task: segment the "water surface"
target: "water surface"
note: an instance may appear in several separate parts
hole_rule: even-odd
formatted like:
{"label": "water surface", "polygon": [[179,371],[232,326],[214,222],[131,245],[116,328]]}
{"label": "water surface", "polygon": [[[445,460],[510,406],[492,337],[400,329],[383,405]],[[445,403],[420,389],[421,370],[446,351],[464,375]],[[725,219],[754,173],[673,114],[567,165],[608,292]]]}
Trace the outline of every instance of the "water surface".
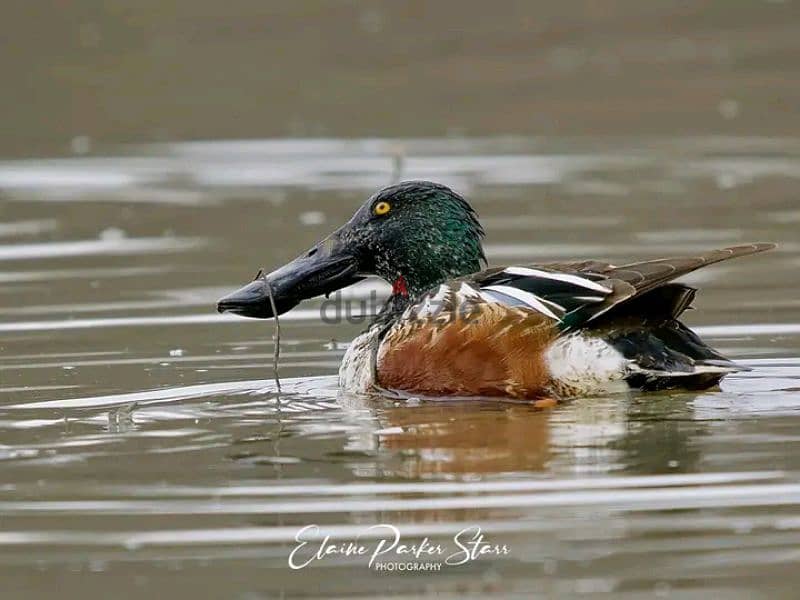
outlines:
{"label": "water surface", "polygon": [[[563,138],[254,140],[127,147],[108,157],[0,162],[0,573],[6,590],[33,596],[72,592],[88,598],[159,596],[249,598],[304,595],[352,596],[433,592],[455,596],[603,593],[649,597],[679,592],[701,596],[790,595],[800,582],[800,301],[798,297],[800,140],[787,138],[661,138],[571,140]],[[573,400],[547,412],[516,404],[476,402],[409,402],[341,396],[334,377],[345,346],[365,322],[321,323],[318,301],[307,302],[282,320],[281,395],[272,380],[272,325],[214,313],[213,300],[247,280],[260,267],[272,268],[292,258],[349,217],[364,198],[398,174],[405,178],[428,178],[452,185],[472,200],[487,230],[486,249],[490,264],[584,258],[624,261],[685,253],[752,241],[778,241],[778,251],[712,267],[685,279],[703,289],[686,320],[716,347],[753,369],[727,378],[719,390],[697,393],[633,394]],[[510,554],[428,574],[374,572],[359,558],[330,558],[295,572],[286,565],[297,529],[314,522],[339,539],[353,539],[375,523],[393,523],[407,539],[449,540],[464,527],[480,525],[492,543],[507,544]],[[386,287],[369,281],[347,292],[356,304]]]}

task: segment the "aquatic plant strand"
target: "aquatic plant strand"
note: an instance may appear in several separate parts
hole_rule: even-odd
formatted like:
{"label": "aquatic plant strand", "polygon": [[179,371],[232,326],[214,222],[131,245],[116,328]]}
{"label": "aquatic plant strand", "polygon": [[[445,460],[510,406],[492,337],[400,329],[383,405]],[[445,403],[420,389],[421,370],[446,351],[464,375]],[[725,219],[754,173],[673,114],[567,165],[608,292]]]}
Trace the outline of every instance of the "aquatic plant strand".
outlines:
{"label": "aquatic plant strand", "polygon": [[264,282],[269,299],[275,324],[275,331],[273,335],[274,343],[273,366],[273,373],[276,385],[277,391],[280,395],[281,389],[278,368],[280,353],[280,344],[281,336],[280,323],[277,310],[272,291],[268,278],[264,274],[263,270],[260,270],[257,278],[262,278]]}

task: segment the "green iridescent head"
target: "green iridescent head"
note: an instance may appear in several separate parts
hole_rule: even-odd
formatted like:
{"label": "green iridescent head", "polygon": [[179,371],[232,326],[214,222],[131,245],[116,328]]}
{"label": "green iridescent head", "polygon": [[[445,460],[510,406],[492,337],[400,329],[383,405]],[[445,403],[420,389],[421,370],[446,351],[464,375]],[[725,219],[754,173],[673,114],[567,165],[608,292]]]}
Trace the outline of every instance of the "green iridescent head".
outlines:
{"label": "green iridescent head", "polygon": [[483,232],[474,211],[463,197],[444,185],[426,181],[409,181],[385,188],[368,199],[347,223],[295,260],[266,276],[258,279],[219,301],[218,309],[248,316],[267,318],[274,316],[266,289],[271,290],[278,314],[285,312],[304,299],[334,291],[370,275],[376,275],[391,283],[396,294],[415,296],[448,279],[462,276],[479,271],[485,259],[481,243]]}
{"label": "green iridescent head", "polygon": [[481,262],[485,260],[481,244],[483,232],[474,211],[465,199],[446,186],[426,181],[409,181],[385,188],[369,199],[355,215],[348,225],[353,227],[357,243],[362,249],[359,259],[362,272],[376,275],[391,283],[397,282],[401,277],[412,297],[450,278],[466,275],[480,270]]}

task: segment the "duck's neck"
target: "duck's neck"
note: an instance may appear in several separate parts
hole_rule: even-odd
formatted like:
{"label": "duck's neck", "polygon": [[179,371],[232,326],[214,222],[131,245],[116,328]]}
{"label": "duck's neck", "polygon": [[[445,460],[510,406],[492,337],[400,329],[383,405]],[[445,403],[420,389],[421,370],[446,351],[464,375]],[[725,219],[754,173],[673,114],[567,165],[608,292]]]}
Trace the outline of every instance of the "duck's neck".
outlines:
{"label": "duck's neck", "polygon": [[461,277],[476,272],[481,264],[475,259],[474,263],[462,267],[440,272],[412,270],[410,276],[398,274],[392,283],[392,292],[380,314],[385,317],[400,314],[409,306],[418,301],[426,292],[430,291],[450,279]]}
{"label": "duck's neck", "polygon": [[391,276],[386,278],[392,285],[392,295],[404,297],[412,301],[430,290],[451,279],[467,276],[480,270],[483,257],[480,245],[476,245],[475,249],[468,252],[461,249],[452,253],[446,267],[424,255],[419,257],[414,261],[410,261]]}

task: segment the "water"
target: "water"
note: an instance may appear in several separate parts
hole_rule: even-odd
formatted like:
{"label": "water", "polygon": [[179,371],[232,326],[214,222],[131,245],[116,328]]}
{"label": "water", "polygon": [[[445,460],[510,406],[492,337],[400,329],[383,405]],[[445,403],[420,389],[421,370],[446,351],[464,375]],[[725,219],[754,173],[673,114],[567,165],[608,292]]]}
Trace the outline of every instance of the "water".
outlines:
{"label": "water", "polygon": [[[800,140],[788,138],[650,137],[646,138],[521,138],[253,140],[126,147],[110,157],[0,162],[0,565],[4,594],[50,596],[67,592],[84,597],[258,597],[440,593],[446,596],[610,594],[754,597],[757,593],[790,596],[797,587],[800,533],[800,248],[796,197],[800,168]],[[272,324],[215,314],[213,302],[264,267],[282,265],[346,219],[368,194],[391,180],[400,155],[404,178],[431,178],[454,186],[472,200],[486,228],[489,263],[587,258],[621,261],[685,253],[751,241],[778,241],[778,251],[712,267],[685,279],[703,289],[686,320],[717,348],[753,369],[725,379],[721,391],[627,395],[577,399],[545,412],[514,404],[478,402],[401,402],[339,395],[334,376],[345,347],[363,322],[321,323],[318,302],[308,302],[283,318],[280,397],[272,380]],[[506,545],[509,553],[425,574],[371,571],[362,557],[327,557],[297,571],[287,567],[299,528],[317,523],[337,540],[374,540],[367,528],[376,523],[395,525],[410,544],[425,538],[453,547],[453,535],[476,524],[492,544]],[[347,292],[357,305],[385,287],[369,281]]]}

